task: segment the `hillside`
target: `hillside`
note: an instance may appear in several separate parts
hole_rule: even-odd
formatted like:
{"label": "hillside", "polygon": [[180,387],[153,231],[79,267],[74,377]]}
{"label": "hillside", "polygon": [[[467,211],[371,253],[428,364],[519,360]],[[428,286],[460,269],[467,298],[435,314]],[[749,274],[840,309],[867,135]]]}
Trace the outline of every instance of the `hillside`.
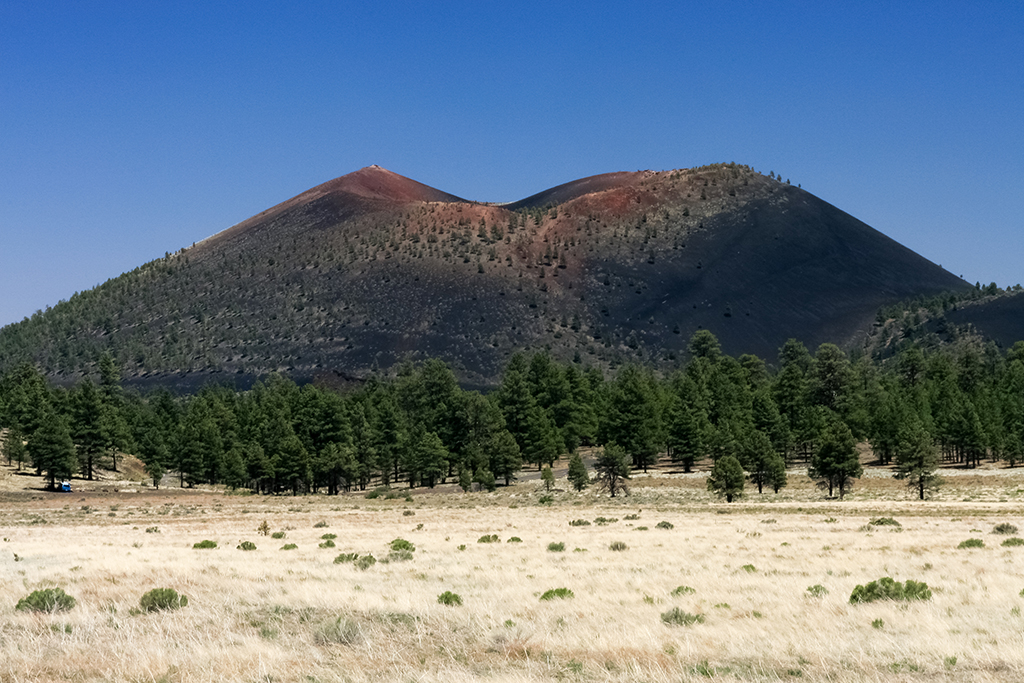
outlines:
{"label": "hillside", "polygon": [[673,363],[697,328],[712,329],[728,353],[755,353],[772,360],[786,338],[797,337],[812,347],[824,341],[851,342],[870,328],[879,307],[909,297],[968,287],[966,283],[856,219],[803,190],[733,163],[686,170],[605,174],[568,183],[514,203],[499,205],[470,202],[373,166],[320,185],[193,246],[147,264],[0,332],[0,370],[28,358],[54,377],[72,378],[89,369],[104,349],[114,353],[128,382],[190,387],[212,378],[244,385],[269,372],[283,371],[301,380],[318,376],[361,375],[408,358],[440,357],[451,363],[467,384],[488,385],[514,350],[547,347],[558,357],[604,366],[632,359],[654,364]]}

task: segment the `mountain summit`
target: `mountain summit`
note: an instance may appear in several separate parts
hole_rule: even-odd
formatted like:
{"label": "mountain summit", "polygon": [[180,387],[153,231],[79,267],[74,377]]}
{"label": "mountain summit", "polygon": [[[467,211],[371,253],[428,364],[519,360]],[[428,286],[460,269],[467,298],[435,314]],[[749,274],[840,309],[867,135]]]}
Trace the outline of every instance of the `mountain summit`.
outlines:
{"label": "mountain summit", "polygon": [[129,381],[195,383],[214,377],[243,383],[277,370],[301,379],[334,374],[361,375],[409,358],[439,357],[451,363],[468,383],[488,385],[515,350],[547,348],[556,356],[600,366],[635,360],[656,365],[674,364],[697,329],[711,329],[728,353],[754,353],[773,361],[780,345],[792,336],[811,346],[827,341],[850,343],[870,328],[879,307],[909,297],[968,287],[962,280],[810,193],[737,164],[720,164],[685,170],[609,173],[571,182],[503,206],[468,201],[372,165],[313,188],[189,248],[145,265],[0,332],[0,368],[30,358],[54,376],[74,376],[87,370],[104,349],[116,354]]}

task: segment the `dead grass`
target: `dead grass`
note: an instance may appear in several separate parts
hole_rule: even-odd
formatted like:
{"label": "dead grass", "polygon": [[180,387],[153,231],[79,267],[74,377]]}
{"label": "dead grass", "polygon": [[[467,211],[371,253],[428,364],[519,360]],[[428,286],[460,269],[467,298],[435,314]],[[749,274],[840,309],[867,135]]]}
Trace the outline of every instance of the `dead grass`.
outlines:
{"label": "dead grass", "polygon": [[[613,501],[593,494],[558,493],[552,506],[537,506],[540,483],[528,482],[498,494],[417,495],[413,503],[348,497],[271,498],[185,492],[96,494],[79,496],[8,494],[0,518],[0,681],[331,681],[594,680],[611,681],[768,680],[1019,680],[1024,678],[1024,549],[992,546],[971,551],[956,550],[960,541],[1003,522],[1024,525],[1021,503],[998,501],[1014,483],[1010,474],[992,474],[991,487],[949,501],[918,503],[898,488],[876,497],[868,485],[844,503],[802,495],[749,497],[737,506],[715,503],[697,488],[633,485],[634,496]],[[925,581],[936,595],[928,603],[849,605],[852,588],[884,576]],[[38,587],[60,586],[79,600],[71,613],[38,615],[15,612],[14,603]],[[405,538],[417,546],[411,561],[376,564],[363,572],[351,563],[333,564],[339,552],[386,556],[394,538]],[[140,596],[154,587],[171,587],[189,596],[190,606],[173,612],[137,614]],[[705,622],[683,627],[664,623],[659,615],[673,608],[706,616]],[[561,586],[574,591],[574,599],[541,602],[540,594]],[[450,608],[436,602],[444,590],[460,594],[465,604]],[[522,538],[522,543],[476,544],[483,534]],[[870,527],[868,521],[883,514],[898,519],[903,527]],[[272,530],[287,530],[286,541],[256,534],[264,519]],[[605,525],[569,526],[573,519],[618,518]],[[338,547],[321,549],[322,519]],[[192,550],[193,542],[217,540],[216,550]],[[235,550],[242,539],[257,542],[254,553]],[[806,588],[820,583],[829,593],[812,598]],[[546,552],[554,541],[565,542],[565,553]],[[624,539],[629,549],[613,552],[609,545]],[[278,550],[285,541],[299,546],[293,551]],[[696,592],[671,595],[682,584]],[[654,528],[663,519],[675,528]]]}

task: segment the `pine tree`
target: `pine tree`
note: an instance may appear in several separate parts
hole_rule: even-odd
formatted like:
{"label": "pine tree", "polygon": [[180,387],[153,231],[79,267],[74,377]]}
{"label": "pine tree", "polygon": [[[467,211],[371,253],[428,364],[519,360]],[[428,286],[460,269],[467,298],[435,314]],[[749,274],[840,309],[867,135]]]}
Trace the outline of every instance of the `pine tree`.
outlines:
{"label": "pine tree", "polygon": [[35,467],[46,475],[49,481],[49,489],[56,489],[56,480],[70,478],[78,467],[74,444],[65,420],[47,406],[44,410],[40,425],[29,438],[27,449]]}
{"label": "pine tree", "polygon": [[84,477],[89,480],[93,479],[94,460],[103,453],[107,443],[104,433],[104,407],[101,395],[92,380],[87,377],[80,382],[72,396],[72,435],[77,447],[77,453],[84,469]]}
{"label": "pine tree", "polygon": [[625,450],[613,442],[606,443],[596,460],[594,466],[597,481],[602,490],[607,490],[610,494],[614,498],[619,490],[628,493],[627,483],[630,473],[630,459]]}
{"label": "pine tree", "polygon": [[838,488],[840,500],[843,498],[853,479],[861,476],[863,472],[856,449],[855,440],[850,430],[842,421],[834,420],[823,432],[820,445],[812,458],[808,472],[809,478],[821,480],[822,485],[827,485],[830,497],[834,494],[834,490]]}
{"label": "pine tree", "polygon": [[721,497],[726,497],[726,502],[731,503],[736,498],[742,497],[745,477],[742,466],[736,457],[728,455],[716,460],[707,480],[707,490]]}
{"label": "pine tree", "polygon": [[541,473],[541,479],[546,491],[550,492],[554,486],[555,478],[552,470],[550,466],[545,466]]}
{"label": "pine tree", "polygon": [[939,463],[937,451],[931,437],[917,421],[903,426],[895,454],[896,466],[895,478],[906,481],[909,488],[917,493],[920,500],[924,500],[927,494],[938,488],[943,481],[936,473]]}
{"label": "pine tree", "polygon": [[567,478],[576,491],[582,491],[589,485],[590,481],[587,470],[582,458],[579,453],[573,453],[569,460]]}

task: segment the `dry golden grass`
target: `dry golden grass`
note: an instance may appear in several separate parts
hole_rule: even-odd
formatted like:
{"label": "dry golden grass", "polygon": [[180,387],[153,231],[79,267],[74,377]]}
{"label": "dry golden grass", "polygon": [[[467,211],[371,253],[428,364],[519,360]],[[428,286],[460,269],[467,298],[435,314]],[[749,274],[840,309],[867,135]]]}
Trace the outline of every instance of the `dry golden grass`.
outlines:
{"label": "dry golden grass", "polygon": [[[210,493],[6,494],[0,518],[0,681],[331,681],[592,680],[598,681],[781,680],[878,681],[901,680],[1024,681],[1024,548],[1003,548],[991,527],[1005,521],[1024,528],[1024,512],[1018,502],[1000,502],[1021,482],[1010,472],[965,503],[967,488],[948,487],[949,501],[917,503],[898,488],[876,494],[865,484],[851,500],[823,502],[807,481],[782,497],[750,495],[736,506],[715,503],[696,487],[634,486],[634,496],[617,500],[558,492],[553,506],[538,506],[539,486],[531,481],[497,494],[417,495],[414,502],[349,497],[247,497]],[[929,603],[849,605],[853,587],[884,576],[925,581],[935,593]],[[41,615],[14,611],[14,603],[38,587],[60,586],[79,600],[72,612]],[[372,553],[381,561],[394,537],[416,544],[413,560],[378,564],[366,570],[332,562],[340,552]],[[173,587],[189,596],[190,606],[175,612],[138,614],[139,597],[154,587]],[[667,626],[659,616],[674,606],[707,619],[691,626]],[[882,513],[903,522],[900,530],[864,526]],[[540,601],[542,592],[562,586],[574,591],[574,599]],[[465,603],[458,608],[437,604],[444,590],[459,594]],[[985,539],[983,549],[957,550],[958,543],[972,537]],[[616,518],[614,523],[570,527],[569,520]],[[337,534],[335,549],[317,547],[327,532]],[[283,540],[257,534],[263,519]],[[193,550],[195,541],[217,540],[216,550]],[[813,598],[806,589],[820,583],[829,593]],[[256,552],[236,550],[241,540],[256,542]],[[498,534],[500,543],[476,543],[485,534]],[[565,552],[549,552],[552,542],[564,542]],[[624,551],[609,550],[615,540],[628,545]],[[695,592],[672,595],[683,584]],[[675,528],[656,529],[662,519]]]}

